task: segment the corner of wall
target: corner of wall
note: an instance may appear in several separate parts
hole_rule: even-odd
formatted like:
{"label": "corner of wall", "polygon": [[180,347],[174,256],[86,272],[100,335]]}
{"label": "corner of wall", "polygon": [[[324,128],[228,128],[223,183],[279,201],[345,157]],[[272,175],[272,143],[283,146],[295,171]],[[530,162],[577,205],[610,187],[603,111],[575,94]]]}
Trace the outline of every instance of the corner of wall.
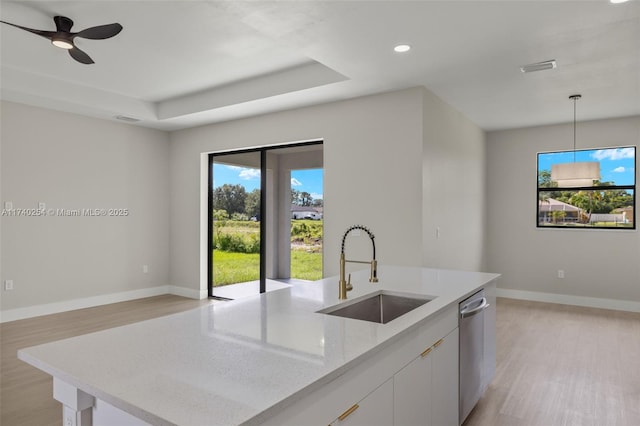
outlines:
{"label": "corner of wall", "polygon": [[486,136],[484,131],[457,110],[442,100],[426,88],[422,92],[423,112],[423,265],[430,267],[473,270],[484,270],[486,263],[484,256],[486,232],[485,174],[486,166]]}

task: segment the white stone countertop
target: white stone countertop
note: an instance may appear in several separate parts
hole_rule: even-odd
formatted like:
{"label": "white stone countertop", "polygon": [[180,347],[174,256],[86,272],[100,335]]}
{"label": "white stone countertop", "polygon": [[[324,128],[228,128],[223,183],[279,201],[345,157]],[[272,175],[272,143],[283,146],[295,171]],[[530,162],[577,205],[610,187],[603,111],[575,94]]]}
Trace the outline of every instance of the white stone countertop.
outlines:
{"label": "white stone countertop", "polygon": [[342,374],[347,369],[372,355],[401,335],[427,321],[430,316],[472,294],[500,276],[495,274],[419,268],[380,266],[378,271],[379,283],[368,283],[368,270],[351,274],[354,290],[347,295],[351,299],[380,290],[387,290],[431,296],[434,300],[386,324],[380,324],[315,313],[320,309],[348,301],[338,301],[338,285],[335,277],[228,302],[220,302],[185,312],[20,350],[18,355],[20,359],[118,408],[154,425],[249,425],[257,424]]}

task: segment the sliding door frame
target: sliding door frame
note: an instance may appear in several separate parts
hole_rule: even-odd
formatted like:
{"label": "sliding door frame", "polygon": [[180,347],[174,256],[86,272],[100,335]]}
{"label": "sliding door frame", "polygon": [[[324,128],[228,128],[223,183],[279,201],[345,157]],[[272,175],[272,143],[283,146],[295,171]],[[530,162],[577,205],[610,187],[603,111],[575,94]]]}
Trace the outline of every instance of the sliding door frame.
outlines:
{"label": "sliding door frame", "polygon": [[213,211],[213,168],[216,157],[221,157],[228,155],[258,152],[260,153],[261,186],[260,191],[260,278],[259,293],[266,293],[266,254],[267,240],[266,235],[267,213],[267,152],[274,150],[299,147],[314,145],[323,145],[324,140],[313,140],[311,141],[273,145],[253,148],[214,152],[209,154],[208,171],[208,195],[207,250],[207,276],[208,298],[216,298],[213,294],[213,239],[214,231],[213,222],[214,218]]}

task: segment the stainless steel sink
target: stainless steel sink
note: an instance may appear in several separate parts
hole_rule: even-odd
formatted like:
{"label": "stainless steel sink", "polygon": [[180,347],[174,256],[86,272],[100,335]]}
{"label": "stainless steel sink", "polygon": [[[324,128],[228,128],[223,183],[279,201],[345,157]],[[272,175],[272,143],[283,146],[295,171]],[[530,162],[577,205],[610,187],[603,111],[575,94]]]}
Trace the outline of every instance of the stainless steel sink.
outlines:
{"label": "stainless steel sink", "polygon": [[378,323],[385,324],[411,311],[416,308],[425,304],[433,299],[424,296],[412,294],[390,292],[382,290],[372,294],[355,299],[351,301],[317,311],[319,313]]}

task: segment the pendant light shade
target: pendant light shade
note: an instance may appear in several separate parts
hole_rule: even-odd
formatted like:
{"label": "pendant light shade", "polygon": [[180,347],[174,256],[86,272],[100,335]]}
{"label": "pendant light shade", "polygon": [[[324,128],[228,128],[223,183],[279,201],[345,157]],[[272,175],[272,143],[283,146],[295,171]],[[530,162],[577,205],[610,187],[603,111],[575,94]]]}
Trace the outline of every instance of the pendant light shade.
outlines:
{"label": "pendant light shade", "polygon": [[559,187],[582,187],[593,186],[594,180],[600,180],[600,166],[599,162],[573,162],[571,163],[567,163],[553,164],[551,171],[551,179],[557,183]]}
{"label": "pendant light shade", "polygon": [[576,162],[576,103],[582,96],[578,94],[572,95],[568,98],[574,101],[573,139],[573,145],[574,161],[569,163],[560,163],[552,165],[551,174],[551,180],[557,183],[558,187],[586,187],[593,186],[595,181],[600,180],[600,162]]}

